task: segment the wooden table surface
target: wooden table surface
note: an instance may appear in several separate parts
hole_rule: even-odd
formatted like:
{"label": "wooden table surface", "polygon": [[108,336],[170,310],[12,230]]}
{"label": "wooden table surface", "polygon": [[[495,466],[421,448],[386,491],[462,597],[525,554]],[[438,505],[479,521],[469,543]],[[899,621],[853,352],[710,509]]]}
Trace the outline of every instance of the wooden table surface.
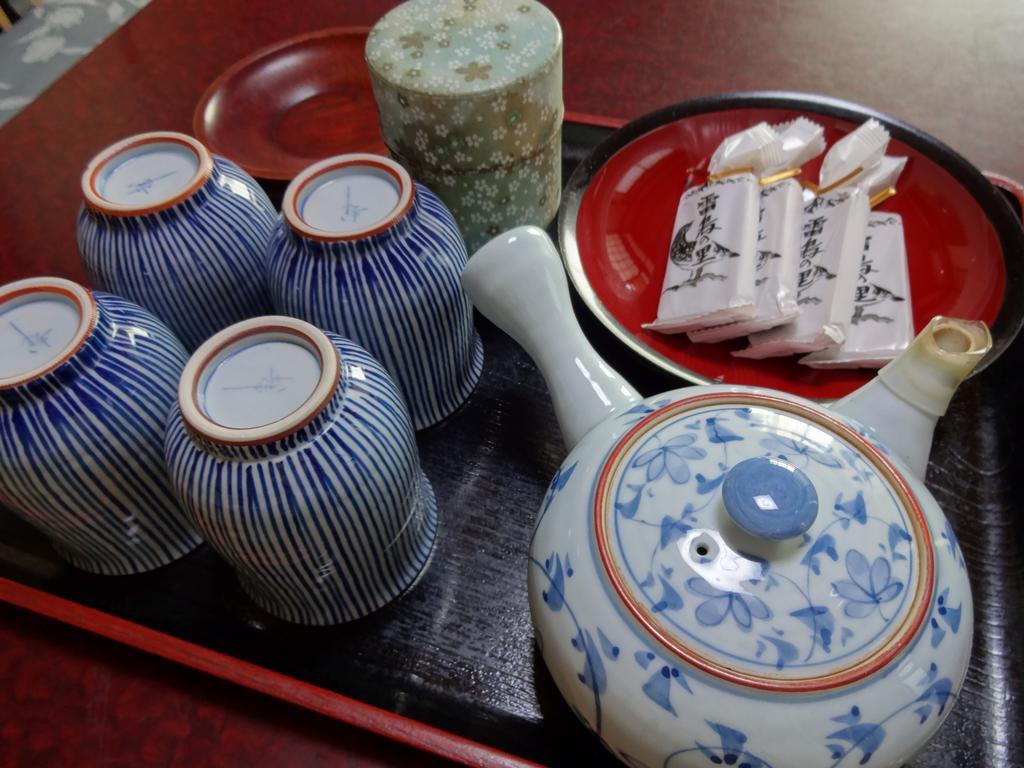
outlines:
{"label": "wooden table surface", "polygon": [[[980,167],[1024,180],[1024,4],[1010,0],[974,4],[945,0],[866,0],[856,3],[724,0],[713,2],[550,0],[549,5],[562,22],[565,36],[565,103],[568,110],[631,118],[666,104],[712,93],[745,90],[796,90],[849,99],[893,115],[932,133]],[[433,762],[420,754],[10,607],[0,607],[0,765],[360,765],[424,765]],[[126,134],[155,129],[190,130],[192,109],[207,84],[228,65],[260,46],[309,30],[335,25],[369,25],[394,3],[383,0],[304,0],[290,4],[265,0],[157,0],[0,130],[0,282],[44,273],[83,279],[73,235],[80,171],[93,152]]]}

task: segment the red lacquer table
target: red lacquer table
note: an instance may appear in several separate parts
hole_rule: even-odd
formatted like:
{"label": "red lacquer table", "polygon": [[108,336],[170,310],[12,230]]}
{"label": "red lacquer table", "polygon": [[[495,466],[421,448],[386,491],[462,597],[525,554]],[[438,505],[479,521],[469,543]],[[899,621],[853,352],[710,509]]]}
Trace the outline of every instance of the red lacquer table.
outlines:
{"label": "red lacquer table", "polygon": [[[614,0],[550,0],[565,32],[565,99],[568,110],[630,118],[669,103],[716,92],[765,89],[816,92],[857,101],[904,119],[937,136],[982,168],[1024,179],[1024,142],[1020,130],[1024,100],[1024,48],[1018,44],[1024,9],[1009,0],[973,5],[953,1],[839,4],[715,2],[629,4]],[[12,607],[0,607],[0,765],[425,765],[434,760],[420,753]],[[47,272],[82,280],[74,239],[78,173],[94,151],[127,134],[160,128],[189,131],[193,107],[207,84],[234,60],[278,39],[330,25],[369,25],[393,3],[382,0],[318,0],[294,3],[156,0],[0,131],[0,282]]]}

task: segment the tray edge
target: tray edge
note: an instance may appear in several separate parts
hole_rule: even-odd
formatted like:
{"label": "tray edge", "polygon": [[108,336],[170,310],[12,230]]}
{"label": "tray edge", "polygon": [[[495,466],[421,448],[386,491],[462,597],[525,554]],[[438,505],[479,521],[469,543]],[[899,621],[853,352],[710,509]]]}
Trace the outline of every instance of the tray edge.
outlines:
{"label": "tray edge", "polygon": [[538,764],[415,720],[181,639],[173,636],[28,586],[0,576],[0,601],[13,605],[73,627],[77,628],[292,704],[405,745],[464,765],[482,768],[533,768]]}

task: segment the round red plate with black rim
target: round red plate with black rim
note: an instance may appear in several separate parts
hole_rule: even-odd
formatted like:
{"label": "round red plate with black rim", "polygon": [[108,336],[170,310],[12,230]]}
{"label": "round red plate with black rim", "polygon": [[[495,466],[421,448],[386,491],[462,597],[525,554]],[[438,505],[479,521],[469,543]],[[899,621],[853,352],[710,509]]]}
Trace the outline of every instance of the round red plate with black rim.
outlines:
{"label": "round red plate with black rim", "polygon": [[[884,122],[892,136],[887,153],[910,158],[897,184],[898,194],[875,209],[901,214],[905,227],[915,328],[920,329],[936,314],[985,321],[993,330],[994,347],[979,369],[992,362],[1010,344],[1024,320],[1024,279],[1020,262],[1024,255],[1024,229],[1002,194],[974,167],[936,139],[904,123],[855,104],[820,97],[785,93],[753,93],[709,97],[665,108],[623,126],[605,140],[576,168],[565,190],[558,225],[561,248],[569,276],[588,309],[628,347],[652,363],[691,382],[764,386],[815,399],[834,399],[848,394],[874,375],[874,370],[816,370],[797,364],[798,356],[765,360],[736,359],[729,353],[746,345],[745,338],[719,344],[693,344],[684,334],[668,335],[643,330],[640,325],[654,319],[660,295],[676,206],[687,182],[688,170],[706,160],[724,137],[763,121],[777,123],[803,115],[823,125],[829,146],[870,117]],[[803,167],[804,178],[817,180],[820,158]]]}
{"label": "round red plate with black rim", "polygon": [[260,50],[231,66],[208,87],[192,116],[195,135],[215,153],[231,159],[256,178],[289,180],[315,161],[337,154],[355,152],[388,153],[379,132],[377,111],[364,58],[368,27],[345,27],[327,29],[285,40]]}

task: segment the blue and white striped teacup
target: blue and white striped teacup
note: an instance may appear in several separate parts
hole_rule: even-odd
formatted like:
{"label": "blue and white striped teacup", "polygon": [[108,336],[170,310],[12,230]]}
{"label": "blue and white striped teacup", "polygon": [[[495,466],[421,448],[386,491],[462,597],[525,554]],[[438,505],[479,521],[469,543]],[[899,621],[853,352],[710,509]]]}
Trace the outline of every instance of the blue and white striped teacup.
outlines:
{"label": "blue and white striped teacup", "polygon": [[167,411],[175,399],[179,378],[188,356],[178,341],[164,325],[139,306],[113,295],[90,291],[74,282],[41,276],[0,286],[0,502],[46,534],[62,557],[84,570],[104,574],[132,574],[160,567],[190,552],[202,541],[186,522],[167,477],[162,450]]}
{"label": "blue and white striped teacup", "polygon": [[473,325],[472,307],[458,279],[467,260],[465,245],[454,220],[444,204],[426,187],[414,183],[406,170],[394,161],[377,155],[353,154],[325,159],[302,172],[289,184],[268,252],[270,288],[275,309],[351,339],[367,349],[391,374],[407,402],[415,429],[422,429],[447,417],[471,394],[482,369],[483,349]]}
{"label": "blue and white striped teacup", "polygon": [[94,287],[129,298],[153,312],[170,327],[190,351],[212,334],[238,321],[269,312],[271,304],[266,286],[265,251],[277,212],[256,181],[230,161],[213,155],[198,140],[178,132],[156,132],[133,136],[116,143],[94,156],[81,179],[84,202],[78,215],[78,245],[85,268]]}
{"label": "blue and white striped teacup", "polygon": [[243,588],[259,606],[281,619],[306,624],[331,624],[358,618],[387,604],[410,586],[427,563],[436,532],[437,512],[432,487],[421,469],[406,406],[387,373],[365,350],[353,343],[292,317],[261,317],[234,325],[206,341],[188,361],[168,423],[165,454],[171,478],[191,522],[237,573]]}

